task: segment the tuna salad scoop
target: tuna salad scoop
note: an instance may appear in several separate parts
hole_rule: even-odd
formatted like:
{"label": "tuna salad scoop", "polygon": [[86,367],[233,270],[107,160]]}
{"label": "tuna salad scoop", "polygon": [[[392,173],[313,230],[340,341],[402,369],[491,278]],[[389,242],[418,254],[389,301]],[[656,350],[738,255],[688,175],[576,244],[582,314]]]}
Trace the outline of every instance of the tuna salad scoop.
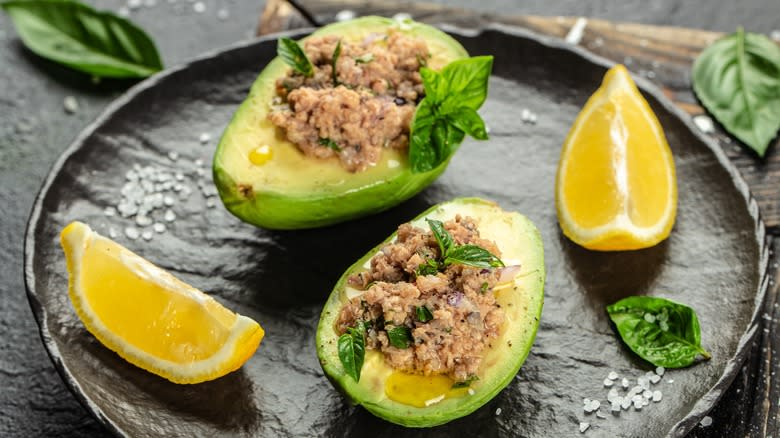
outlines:
{"label": "tuna salad scoop", "polygon": [[469,266],[470,261],[466,260],[448,263],[433,232],[406,224],[399,226],[396,242],[384,246],[379,253],[371,259],[369,270],[352,275],[348,280],[349,285],[366,292],[343,307],[337,321],[336,333],[343,334],[351,327],[366,323],[366,349],[381,351],[387,363],[395,369],[421,375],[444,374],[456,381],[474,380],[481,365],[483,351],[499,334],[505,315],[492,292],[501,275],[500,252],[495,243],[481,238],[473,218],[458,216],[444,223],[431,221],[432,230],[444,230],[443,235],[448,235],[454,247],[477,247],[490,254],[488,267]]}
{"label": "tuna salad scoop", "polygon": [[359,172],[379,163],[383,148],[408,149],[410,125],[418,102],[425,94],[419,70],[431,56],[425,40],[404,35],[392,29],[386,33],[371,34],[358,43],[350,43],[336,35],[311,37],[304,42],[303,49],[313,68],[309,77],[293,68],[286,76],[276,80],[277,99],[268,117],[273,124],[284,129],[287,138],[309,157],[322,158],[338,156],[343,166],[351,172]]}

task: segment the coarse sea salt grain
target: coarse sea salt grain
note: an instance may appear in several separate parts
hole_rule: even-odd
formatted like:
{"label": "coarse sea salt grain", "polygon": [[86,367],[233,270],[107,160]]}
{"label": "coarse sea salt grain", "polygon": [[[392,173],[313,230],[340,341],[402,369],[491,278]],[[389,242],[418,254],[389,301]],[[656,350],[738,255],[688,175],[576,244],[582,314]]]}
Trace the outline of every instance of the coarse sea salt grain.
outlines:
{"label": "coarse sea salt grain", "polygon": [[660,402],[662,399],[662,392],[657,390],[653,392],[652,401],[655,402]]}
{"label": "coarse sea salt grain", "polygon": [[616,380],[619,376],[617,372],[613,371],[611,371],[608,375],[608,377],[607,378],[611,380]]}
{"label": "coarse sea salt grain", "polygon": [[665,368],[660,366],[655,369],[655,373],[659,376],[663,376],[665,372]]}
{"label": "coarse sea salt grain", "polygon": [[158,233],[163,233],[165,232],[167,228],[165,224],[158,222],[153,224],[153,230]]}
{"label": "coarse sea salt grain", "polygon": [[133,240],[137,240],[140,235],[139,230],[134,227],[126,227],[124,230],[125,235],[128,239]]}
{"label": "coarse sea salt grain", "polygon": [[204,133],[206,132],[202,133],[201,133],[199,137],[199,140],[201,144],[205,144],[209,142],[211,139],[211,135],[208,133]]}
{"label": "coarse sea salt grain", "polygon": [[496,409],[495,414],[497,416],[501,414],[502,410],[503,409],[499,407],[499,408]]}
{"label": "coarse sea salt grain", "polygon": [[579,429],[580,433],[584,433],[590,426],[589,423],[585,422],[580,422],[579,425]]}
{"label": "coarse sea salt grain", "polygon": [[702,427],[708,427],[713,424],[713,419],[709,416],[705,416],[701,421],[700,423]]}
{"label": "coarse sea salt grain", "polygon": [[141,233],[141,237],[145,240],[149,241],[150,240],[153,238],[153,232],[150,230],[146,230]]}
{"label": "coarse sea salt grain", "polygon": [[649,378],[649,379],[652,384],[657,384],[661,379],[662,378],[658,375],[654,375]]}
{"label": "coarse sea salt grain", "polygon": [[626,389],[629,387],[629,380],[627,378],[623,378],[621,382],[621,386]]}

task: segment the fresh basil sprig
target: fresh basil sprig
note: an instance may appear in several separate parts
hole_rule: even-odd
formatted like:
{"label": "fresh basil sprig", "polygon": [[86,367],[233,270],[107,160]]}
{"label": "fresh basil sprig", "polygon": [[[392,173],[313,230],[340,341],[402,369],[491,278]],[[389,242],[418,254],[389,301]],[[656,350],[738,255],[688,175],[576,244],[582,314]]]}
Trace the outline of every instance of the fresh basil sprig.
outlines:
{"label": "fresh basil sprig", "polygon": [[400,349],[404,349],[409,348],[412,343],[412,337],[411,332],[409,328],[405,326],[395,326],[387,330],[387,335],[391,345],[395,347]]}
{"label": "fresh basil sprig", "polygon": [[37,55],[82,72],[98,77],[125,78],[140,78],[149,76],[164,68],[153,40],[141,29],[129,21],[108,12],[101,12],[75,1],[51,0],[17,0],[0,3],[0,7],[10,16],[24,45]]}
{"label": "fresh basil sprig", "polygon": [[277,54],[295,71],[307,77],[312,77],[314,73],[314,67],[299,44],[295,41],[289,38],[279,38],[277,48]]}
{"label": "fresh basil sprig", "polygon": [[484,122],[476,111],[484,102],[487,96],[488,79],[492,70],[493,56],[479,56],[452,62],[439,72],[434,71],[426,67],[421,67],[420,71],[426,95],[417,108],[410,129],[410,149],[409,153],[412,172],[419,173],[430,171],[446,161],[453,154],[467,134],[481,141],[488,138]]}
{"label": "fresh basil sprig", "polygon": [[342,334],[338,340],[338,355],[346,374],[352,377],[355,381],[359,381],[365,356],[365,336],[367,328],[365,322],[359,321],[356,328],[348,328],[346,333]]}
{"label": "fresh basil sprig", "polygon": [[626,345],[639,356],[654,365],[669,368],[679,368],[691,365],[698,355],[710,360],[711,356],[701,345],[699,321],[694,310],[685,305],[661,298],[645,296],[633,296],[621,300],[607,307],[608,314]]}
{"label": "fresh basil sprig", "polygon": [[[434,275],[440,269],[452,264],[461,264],[483,268],[488,268],[503,267],[504,263],[499,258],[483,248],[472,244],[456,245],[453,238],[445,228],[443,222],[436,220],[426,219],[434,237],[438,243],[441,251],[441,262],[430,258],[423,264],[421,264],[417,271],[418,275]],[[431,269],[435,272],[430,273]]]}
{"label": "fresh basil sprig", "polygon": [[692,77],[694,91],[705,107],[728,131],[755,151],[758,155],[763,157],[770,143],[780,128],[780,48],[771,40],[763,35],[746,32],[739,27],[736,32],[720,39],[707,48],[698,56],[693,65]]}

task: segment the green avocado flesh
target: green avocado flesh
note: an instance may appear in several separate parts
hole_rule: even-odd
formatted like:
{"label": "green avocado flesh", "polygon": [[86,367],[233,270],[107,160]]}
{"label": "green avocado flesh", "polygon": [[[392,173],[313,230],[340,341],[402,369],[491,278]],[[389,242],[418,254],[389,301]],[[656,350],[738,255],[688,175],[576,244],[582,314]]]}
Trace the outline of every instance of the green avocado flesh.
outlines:
{"label": "green avocado flesh", "polygon": [[[381,161],[375,166],[363,172],[352,173],[342,168],[337,157],[322,159],[306,157],[295,145],[286,140],[285,133],[267,119],[272,100],[276,95],[276,80],[286,75],[291,68],[277,56],[262,71],[252,86],[248,97],[239,107],[223,134],[215,154],[213,165],[214,179],[221,198],[228,210],[244,221],[262,227],[276,229],[294,229],[318,227],[343,221],[387,209],[413,196],[435,180],[446,168],[448,161],[427,173],[411,173],[407,158],[407,151],[385,150]],[[394,28],[407,35],[424,39],[432,55],[427,65],[435,70],[439,70],[452,61],[468,57],[464,48],[450,36],[430,26],[414,22],[400,22],[382,17],[365,17],[326,26],[311,34],[318,36],[332,34],[340,35],[347,41],[361,41],[372,33],[385,33]],[[272,150],[272,159],[261,165],[253,164],[249,157],[253,150],[267,146]]]}
{"label": "green avocado flesh", "polygon": [[361,405],[375,415],[391,422],[409,427],[428,427],[442,424],[469,414],[486,403],[511,382],[525,360],[533,343],[542,311],[545,274],[543,247],[540,233],[530,220],[517,213],[505,212],[495,203],[475,198],[460,198],[433,207],[411,221],[414,226],[427,229],[425,218],[447,221],[453,219],[458,214],[475,218],[481,237],[495,241],[502,254],[501,258],[507,266],[518,264],[522,267],[511,282],[492,291],[507,316],[498,338],[485,351],[477,380],[470,384],[470,391],[459,397],[447,398],[426,407],[417,407],[392,400],[386,394],[385,383],[393,371],[378,351],[367,351],[359,383],[346,373],[338,356],[338,334],[334,328],[342,306],[348,302],[348,294],[354,297],[355,290],[346,286],[347,277],[370,267],[370,259],[386,245],[396,238],[395,233],[351,266],[339,280],[324,307],[318,327],[316,339],[318,356],[325,373],[334,385],[355,403]]}

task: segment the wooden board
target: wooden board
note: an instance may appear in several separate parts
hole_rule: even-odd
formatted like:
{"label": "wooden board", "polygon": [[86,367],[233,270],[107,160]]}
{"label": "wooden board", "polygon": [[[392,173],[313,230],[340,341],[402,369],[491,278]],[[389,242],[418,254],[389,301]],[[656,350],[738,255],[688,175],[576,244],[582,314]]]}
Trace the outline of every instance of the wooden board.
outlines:
{"label": "wooden board", "polygon": [[[692,62],[702,50],[723,35],[722,33],[686,28],[628,23],[617,23],[605,20],[587,19],[578,44],[599,55],[626,66],[634,72],[652,81],[661,88],[668,97],[691,116],[704,116],[705,112],[692,92],[690,74]],[[490,23],[500,23],[521,27],[544,35],[565,38],[581,17],[501,16],[425,3],[343,0],[306,1],[302,12],[320,24],[333,22],[340,11],[353,11],[357,16],[366,15],[392,16],[400,12],[406,12],[416,20],[432,24],[445,23],[468,28],[477,28]],[[776,151],[776,145],[771,147],[763,160],[727,133],[715,122],[713,136],[743,175],[760,205],[762,216],[770,232],[780,232],[780,190],[776,183],[780,174],[780,155]],[[268,0],[257,28],[257,35],[304,27],[313,25],[294,6],[300,2]]]}

